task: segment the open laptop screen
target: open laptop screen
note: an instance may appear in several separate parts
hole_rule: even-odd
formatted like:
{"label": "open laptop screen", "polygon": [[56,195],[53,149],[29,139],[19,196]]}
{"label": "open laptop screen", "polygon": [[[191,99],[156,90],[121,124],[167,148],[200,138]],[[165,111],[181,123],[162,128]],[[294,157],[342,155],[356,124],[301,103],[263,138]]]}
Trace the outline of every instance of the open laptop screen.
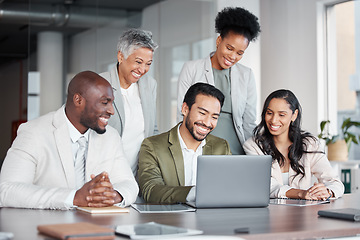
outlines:
{"label": "open laptop screen", "polygon": [[269,203],[270,186],[271,168],[272,160],[271,156],[257,155],[202,155],[198,157],[197,169],[196,192],[196,200],[195,204],[197,208],[232,207],[266,207]]}

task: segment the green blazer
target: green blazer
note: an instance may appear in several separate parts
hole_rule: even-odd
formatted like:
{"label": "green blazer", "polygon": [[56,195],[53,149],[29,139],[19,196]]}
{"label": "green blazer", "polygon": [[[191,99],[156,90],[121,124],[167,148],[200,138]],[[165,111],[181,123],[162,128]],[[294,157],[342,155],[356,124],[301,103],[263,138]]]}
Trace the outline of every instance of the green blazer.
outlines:
{"label": "green blazer", "polygon": [[[186,202],[186,198],[192,186],[184,186],[185,182],[184,163],[177,131],[179,124],[167,132],[154,136],[145,139],[140,147],[139,160],[138,178],[140,190],[145,201],[155,203],[169,203]],[[226,140],[214,136],[209,134],[206,139],[206,143],[203,149],[203,155],[231,155],[230,148]]]}

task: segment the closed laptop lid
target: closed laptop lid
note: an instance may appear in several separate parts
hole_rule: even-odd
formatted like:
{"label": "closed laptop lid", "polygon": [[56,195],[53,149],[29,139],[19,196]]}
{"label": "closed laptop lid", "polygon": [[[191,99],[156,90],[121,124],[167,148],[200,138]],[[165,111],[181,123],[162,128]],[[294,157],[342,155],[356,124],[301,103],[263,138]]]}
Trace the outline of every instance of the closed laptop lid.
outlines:
{"label": "closed laptop lid", "polygon": [[265,155],[202,155],[198,157],[196,189],[196,201],[195,203],[197,208],[232,207],[265,207],[269,205],[270,185],[272,157]]}

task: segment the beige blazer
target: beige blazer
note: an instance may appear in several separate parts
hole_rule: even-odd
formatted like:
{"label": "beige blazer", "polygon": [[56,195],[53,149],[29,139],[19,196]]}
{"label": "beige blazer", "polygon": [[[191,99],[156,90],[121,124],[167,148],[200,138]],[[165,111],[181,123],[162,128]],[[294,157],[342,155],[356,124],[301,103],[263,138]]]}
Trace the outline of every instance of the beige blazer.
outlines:
{"label": "beige blazer", "polygon": [[[21,125],[18,131],[17,136],[7,154],[1,170],[0,183],[0,206],[9,207],[51,209],[69,209],[65,204],[65,200],[75,188],[75,181],[74,162],[72,153],[71,142],[64,107],[58,110]],[[115,189],[123,196],[125,205],[129,205],[135,201],[138,191],[138,187],[127,161],[124,156],[123,150],[121,146],[119,135],[116,130],[108,126],[105,134],[98,134],[94,131],[90,129],[88,150],[85,173],[86,175],[86,181],[90,181],[90,175],[93,174],[97,175],[103,171],[107,171]]]}
{"label": "beige blazer", "polygon": [[[323,153],[306,153],[300,160],[300,164],[304,167],[305,175],[302,179],[300,175],[296,176],[292,182],[292,179],[296,174],[292,168],[289,169],[289,185],[284,185],[280,166],[277,161],[273,161],[272,167],[270,197],[273,198],[279,198],[286,197],[286,192],[291,188],[307,190],[309,188],[313,185],[313,180],[312,176],[315,176],[318,182],[325,184],[328,189],[332,190],[336,198],[341,197],[344,192],[344,186],[335,171],[331,166],[325,154]],[[247,155],[265,155],[254,141],[252,137],[245,142],[243,147]],[[307,151],[313,151],[324,152],[324,151],[319,141],[315,141],[310,138],[310,143],[307,144]]]}
{"label": "beige blazer", "polygon": [[[140,149],[139,158],[139,163],[138,176],[140,189],[145,201],[156,203],[167,203],[186,202],[186,198],[192,186],[185,186],[184,162],[177,132],[179,124],[169,131],[158,135],[147,138],[144,140]],[[203,148],[203,155],[227,155],[231,154],[229,146],[226,140],[214,136],[209,134],[206,139],[206,143]]]}

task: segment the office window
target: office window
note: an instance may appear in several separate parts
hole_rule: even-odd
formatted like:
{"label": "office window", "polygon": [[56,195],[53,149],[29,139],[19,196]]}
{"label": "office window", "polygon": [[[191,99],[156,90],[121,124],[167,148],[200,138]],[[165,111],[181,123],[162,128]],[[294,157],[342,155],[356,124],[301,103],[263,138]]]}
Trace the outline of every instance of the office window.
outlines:
{"label": "office window", "polygon": [[[340,133],[340,127],[344,118],[350,117],[354,120],[360,121],[360,107],[357,102],[358,94],[360,90],[360,67],[355,64],[360,61],[360,56],[359,49],[360,45],[359,40],[360,31],[359,30],[360,26],[359,22],[360,18],[360,6],[359,1],[339,1],[327,6],[326,7],[326,68],[326,82],[325,86],[326,104],[325,116],[331,121],[330,133],[335,134]],[[349,159],[353,159],[356,152],[360,150],[358,146],[353,145],[349,155]]]}
{"label": "office window", "polygon": [[337,73],[337,95],[339,96],[337,99],[337,107],[339,111],[355,110],[356,104],[356,93],[354,88],[355,86],[351,84],[354,80],[353,77],[356,71],[355,66],[355,22],[354,16],[355,12],[354,5],[354,1],[348,1],[348,2],[337,4],[334,6],[336,21],[336,51],[337,55],[336,59]]}

